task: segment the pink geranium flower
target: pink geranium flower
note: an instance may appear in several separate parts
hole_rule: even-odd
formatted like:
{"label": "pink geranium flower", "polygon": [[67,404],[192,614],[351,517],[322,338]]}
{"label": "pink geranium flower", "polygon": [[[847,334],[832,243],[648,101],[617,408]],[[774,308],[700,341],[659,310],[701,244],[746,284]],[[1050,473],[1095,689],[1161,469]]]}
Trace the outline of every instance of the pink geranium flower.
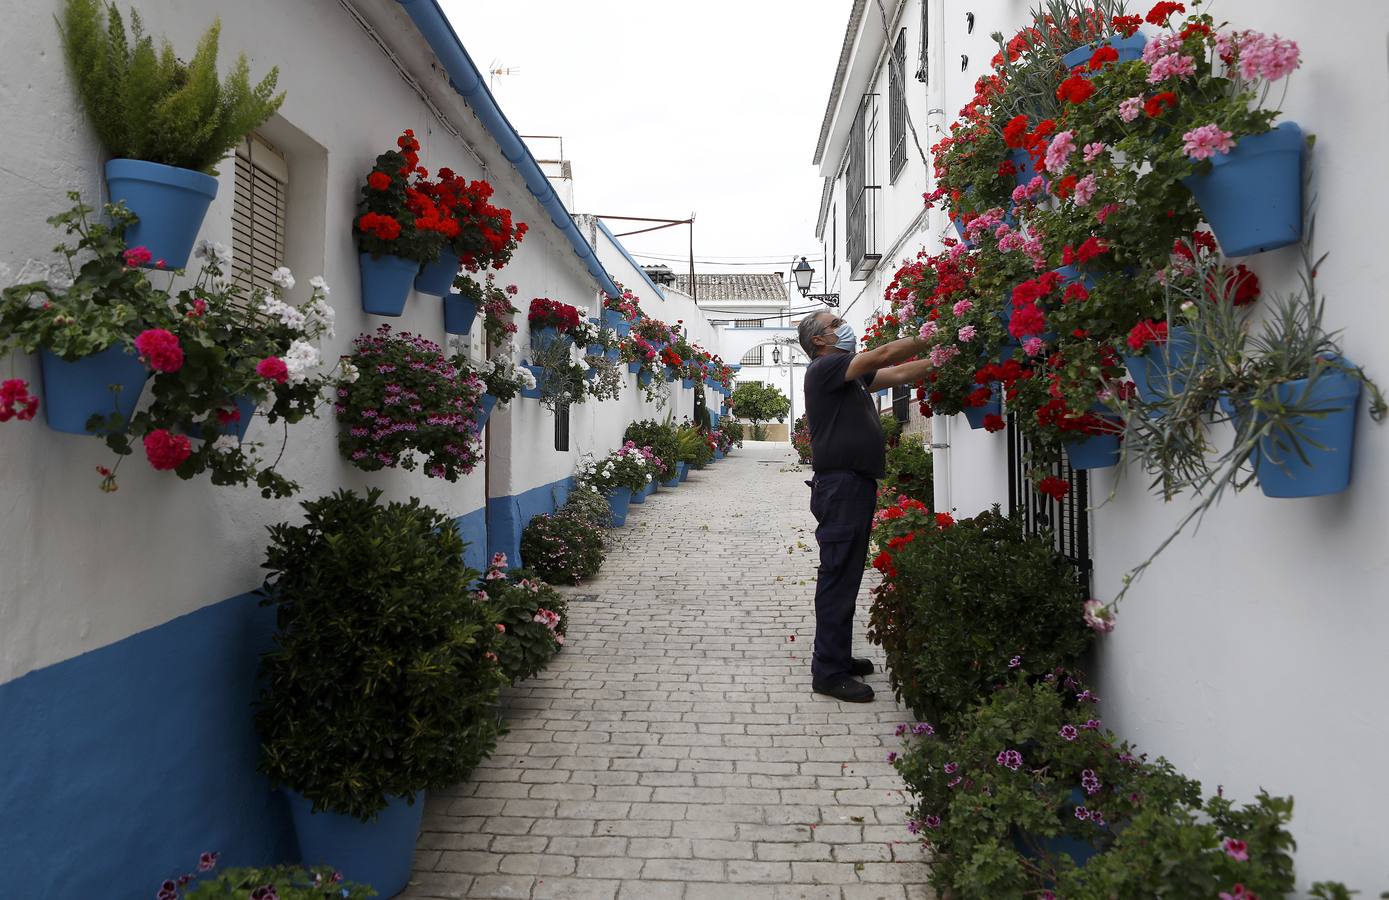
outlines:
{"label": "pink geranium flower", "polygon": [[1184,143],[1183,150],[1190,158],[1198,160],[1210,158],[1217,153],[1228,153],[1235,146],[1232,133],[1221,129],[1218,125],[1211,123],[1192,130],[1183,135]]}
{"label": "pink geranium flower", "polygon": [[1071,155],[1075,151],[1074,134],[1070,131],[1063,131],[1056,134],[1048,146],[1045,156],[1044,165],[1046,169],[1054,174],[1060,174],[1065,168]]}
{"label": "pink geranium flower", "polygon": [[1143,107],[1143,99],[1140,97],[1133,97],[1122,101],[1119,105],[1119,114],[1122,121],[1126,123],[1132,122],[1141,114]]}

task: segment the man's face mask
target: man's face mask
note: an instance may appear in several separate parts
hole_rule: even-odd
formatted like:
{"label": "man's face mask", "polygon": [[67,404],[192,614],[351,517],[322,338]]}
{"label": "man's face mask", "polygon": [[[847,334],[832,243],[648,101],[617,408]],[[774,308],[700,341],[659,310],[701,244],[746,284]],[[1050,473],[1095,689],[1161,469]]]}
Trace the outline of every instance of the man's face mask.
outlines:
{"label": "man's face mask", "polygon": [[842,322],[835,330],[836,343],[834,346],[838,349],[852,352],[856,350],[857,342],[855,333],[851,326],[846,322]]}

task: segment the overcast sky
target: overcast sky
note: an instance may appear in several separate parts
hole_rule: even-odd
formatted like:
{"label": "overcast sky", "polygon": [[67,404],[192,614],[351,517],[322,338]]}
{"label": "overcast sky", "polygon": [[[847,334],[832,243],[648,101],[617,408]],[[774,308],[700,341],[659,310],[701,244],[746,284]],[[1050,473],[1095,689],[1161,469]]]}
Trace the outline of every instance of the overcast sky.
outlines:
{"label": "overcast sky", "polygon": [[[811,162],[850,7],[850,0],[582,0],[517,0],[483,3],[476,0],[440,0],[478,68],[511,67],[520,72],[491,79],[502,110],[522,134],[560,135],[575,176],[574,212],[679,218],[695,213],[694,248],[699,271],[786,271],[793,254],[807,254],[821,270],[814,233],[821,182]],[[689,233],[682,226],[621,239],[631,252],[686,257]],[[767,262],[762,267],[700,263],[699,258]],[[537,159],[549,156],[547,145],[531,141]],[[608,221],[614,233],[643,225]]]}

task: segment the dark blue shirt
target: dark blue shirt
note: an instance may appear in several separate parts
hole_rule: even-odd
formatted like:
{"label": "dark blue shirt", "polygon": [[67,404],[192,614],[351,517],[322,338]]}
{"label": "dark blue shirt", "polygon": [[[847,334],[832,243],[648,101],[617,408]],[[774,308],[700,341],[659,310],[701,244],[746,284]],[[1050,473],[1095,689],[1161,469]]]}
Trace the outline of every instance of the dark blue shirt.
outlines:
{"label": "dark blue shirt", "polygon": [[868,478],[881,479],[885,474],[885,442],[880,419],[869,390],[875,373],[850,381],[844,377],[855,353],[828,352],[813,360],[807,368],[804,383],[806,414],[811,440],[813,469],[818,472],[840,470],[854,471]]}

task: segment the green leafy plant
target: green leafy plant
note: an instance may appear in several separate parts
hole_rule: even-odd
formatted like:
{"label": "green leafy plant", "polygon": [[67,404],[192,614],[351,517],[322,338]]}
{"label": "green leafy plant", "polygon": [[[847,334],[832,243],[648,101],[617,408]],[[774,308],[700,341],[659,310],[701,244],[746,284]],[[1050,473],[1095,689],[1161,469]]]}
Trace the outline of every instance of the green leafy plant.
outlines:
{"label": "green leafy plant", "polygon": [[560,584],[577,584],[582,580],[596,575],[601,568],[605,553],[603,532],[590,520],[571,511],[562,509],[554,513],[538,515],[530,520],[522,531],[520,549],[523,563],[546,582]]}
{"label": "green leafy plant", "polygon": [[932,456],[920,435],[907,435],[886,451],[886,474],[879,491],[881,497],[890,502],[896,502],[899,497],[904,496],[918,500],[928,507],[934,506]]}
{"label": "green leafy plant", "polygon": [[713,454],[703,434],[694,424],[687,421],[676,430],[676,448],[677,460],[695,468],[701,468],[712,459]]}
{"label": "green leafy plant", "polygon": [[668,480],[679,459],[679,452],[676,429],[669,417],[663,423],[651,419],[631,422],[624,431],[624,442],[630,441],[640,448],[649,448],[659,463],[656,474],[657,481]]}
{"label": "green leafy plant", "polygon": [[[1192,253],[1190,277],[1169,280],[1168,320],[1187,325],[1191,351],[1174,363],[1168,380],[1152,403],[1137,397],[1111,395],[1108,406],[1125,422],[1124,457],[1152,475],[1150,486],[1167,500],[1187,491],[1198,498],[1173,532],[1143,561],[1126,575],[1116,603],[1171,542],[1230,492],[1238,493],[1255,482],[1254,464],[1268,447],[1278,460],[1306,460],[1308,450],[1321,448],[1307,433],[1308,425],[1337,410],[1312,395],[1319,379],[1335,374],[1344,374],[1367,389],[1371,420],[1382,423],[1389,409],[1378,385],[1342,356],[1339,333],[1327,331],[1323,324],[1325,300],[1315,280],[1326,256],[1313,257],[1310,230],[1302,248],[1300,289],[1267,297],[1265,315],[1252,327],[1242,308],[1231,301],[1245,276],[1206,254]],[[1287,401],[1279,398],[1279,387],[1302,380],[1307,387]],[[1211,434],[1216,427],[1233,430],[1233,438],[1223,450]]]}
{"label": "green leafy plant", "polygon": [[750,381],[739,384],[728,401],[737,416],[752,423],[752,440],[765,440],[765,430],[762,423],[772,420],[783,421],[790,411],[790,401],[777,387],[756,381]]}
{"label": "green leafy plant", "polygon": [[893,412],[881,413],[879,417],[887,448],[895,447],[902,437],[903,427],[902,422]]}
{"label": "green leafy plant", "polygon": [[487,598],[482,602],[497,632],[491,643],[503,672],[512,684],[530,677],[542,670],[564,644],[567,624],[567,603],[564,596],[523,568],[507,571],[505,555],[498,553],[492,559],[482,583],[482,590]]}
{"label": "green leafy plant", "polygon": [[733,447],[743,447],[744,431],[741,423],[726,418],[720,424],[720,429],[725,441],[725,445],[722,449],[726,452]]}
{"label": "green leafy plant", "polygon": [[572,345],[565,340],[558,340],[538,350],[533,348],[531,352],[531,362],[540,371],[533,373],[541,395],[540,404],[552,412],[564,407],[585,402],[589,394],[584,367],[574,361],[572,355]]}
{"label": "green leafy plant", "polygon": [[1003,516],[997,508],[957,522],[944,514],[933,514],[921,503],[910,499],[880,512],[875,536],[881,551],[872,564],[885,576],[874,590],[868,637],[886,650],[890,681],[899,699],[918,716],[941,719],[969,708],[988,688],[993,673],[1005,669],[1010,659],[1020,655],[1036,668],[1073,667],[1092,639],[1083,617],[1083,598],[1073,568],[1054,551],[1050,534],[1026,534],[1020,518]]}
{"label": "green leafy plant", "polygon": [[908,739],[905,752],[892,758],[915,800],[910,826],[934,852],[931,881],[936,890],[968,900],[1054,896],[1092,900],[1137,896],[1216,897],[1240,884],[1260,897],[1285,897],[1293,890],[1292,837],[1287,831],[1292,801],[1260,794],[1255,803],[1238,808],[1221,795],[1202,802],[1200,784],[1177,773],[1165,759],[1151,762],[1102,727],[1091,692],[1061,670],[1029,676],[1020,665],[987,698],[942,730],[925,724],[897,728]]}
{"label": "green leafy plant", "polygon": [[[504,406],[508,404],[525,389],[532,389],[536,387],[536,381],[529,369],[515,364],[514,344],[509,342],[500,347],[487,363],[477,374],[485,385],[487,393],[497,398],[498,406]],[[462,371],[468,364],[466,355],[460,354],[454,358],[454,365]]]}
{"label": "green leafy plant", "polygon": [[791,442],[798,455],[799,463],[804,464],[811,464],[813,455],[809,427],[805,416],[800,416],[795,421],[792,432]]}
{"label": "green leafy plant", "polygon": [[635,492],[642,490],[660,470],[650,454],[629,441],[622,447],[599,459],[588,457],[581,459],[577,471],[578,484],[587,487],[600,494],[606,494],[617,488],[625,487]]}
{"label": "green leafy plant", "polygon": [[219,82],[217,63],[220,23],[216,21],[202,37],[190,62],[182,62],[167,39],[156,49],[154,38],[144,34],[138,14],[132,11],[129,34],[117,6],[97,0],[67,0],[60,25],[65,53],[80,98],[98,136],[111,155],[216,174],[215,166],[250,132],[274,114],[284,100],[284,93],[274,94],[279,69],[273,68],[254,88],[250,86],[247,59],[241,54],[229,75]]}
{"label": "green leafy plant", "polygon": [[305,524],[272,526],[265,567],[270,573],[261,604],[277,607],[275,647],[263,656],[256,722],[262,743],[261,769],[277,784],[285,785],[311,801],[315,810],[330,810],[369,821],[395,796],[413,800],[419,791],[459,783],[493,749],[502,728],[494,707],[503,677],[489,643],[495,631],[470,587],[480,575],[463,563],[464,543],[451,517],[418,502],[380,504],[379,489],[361,496],[346,490],[304,504]]}
{"label": "green leafy plant", "polygon": [[345,882],[340,873],[327,866],[306,867],[287,865],[252,868],[235,868],[212,874],[217,864],[219,854],[206,852],[201,855],[196,872],[165,881],[156,893],[156,900],[279,900],[363,900],[378,896],[377,892],[368,886]]}

